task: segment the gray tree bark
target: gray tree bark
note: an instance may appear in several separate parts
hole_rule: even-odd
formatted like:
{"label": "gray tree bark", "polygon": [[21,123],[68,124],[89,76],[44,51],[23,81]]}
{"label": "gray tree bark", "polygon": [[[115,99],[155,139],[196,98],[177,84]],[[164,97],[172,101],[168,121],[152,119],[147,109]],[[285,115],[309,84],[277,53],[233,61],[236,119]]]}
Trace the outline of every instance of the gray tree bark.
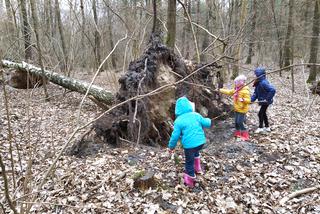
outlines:
{"label": "gray tree bark", "polygon": [[[314,14],[312,32],[312,37],[310,47],[310,58],[309,63],[317,63],[317,60],[319,45],[320,21],[320,0],[316,0],[314,4]],[[319,72],[319,67],[315,66],[311,66],[309,76],[307,82],[310,82],[308,83],[315,81]]]}
{"label": "gray tree bark", "polygon": [[[33,20],[34,30],[36,37],[36,41],[37,45],[38,55],[39,63],[41,67],[41,71],[45,70],[44,69],[42,57],[42,49],[40,44],[39,31],[38,16],[36,10],[36,4],[34,0],[30,0],[31,11]],[[46,80],[42,72],[41,76],[42,76],[43,85],[44,89],[44,93],[47,100],[49,96],[48,95],[46,84]]]}
{"label": "gray tree bark", "polygon": [[253,49],[254,45],[254,35],[256,23],[256,11],[257,13],[256,6],[256,0],[253,0],[252,5],[252,11],[251,9],[252,17],[251,28],[250,30],[251,32],[249,36],[250,37],[250,41],[249,45],[248,54],[246,61],[246,64],[251,64],[252,60],[252,56],[254,55]]}
{"label": "gray tree bark", "polygon": [[59,1],[57,0],[55,0],[55,11],[58,28],[60,36],[61,42],[62,51],[63,57],[64,61],[63,59],[62,69],[64,72],[69,73],[68,70],[68,57],[66,45],[65,38],[64,36],[62,23],[60,11]]}
{"label": "gray tree bark", "polygon": [[167,16],[167,26],[168,30],[167,39],[166,43],[168,47],[172,48],[174,50],[175,45],[176,29],[176,0],[170,0],[168,1]]}
{"label": "gray tree bark", "polygon": [[[14,28],[13,24],[14,22],[13,15],[12,13],[10,0],[5,0],[6,14],[7,14],[8,22],[6,24],[8,27],[8,31],[12,37],[13,33],[14,35]],[[2,6],[1,7],[2,9]]]}
{"label": "gray tree bark", "polygon": [[25,58],[28,62],[29,61],[32,59],[32,55],[31,36],[31,30],[29,25],[27,12],[26,7],[26,0],[20,0],[20,14],[22,22],[22,32],[24,40],[24,50]]}
{"label": "gray tree bark", "polygon": [[294,0],[290,0],[289,3],[289,12],[287,30],[286,37],[284,47],[284,67],[289,66],[290,64],[290,60],[292,60],[293,50],[292,40],[293,24],[293,14],[294,4]]}
{"label": "gray tree bark", "polygon": [[92,7],[94,19],[95,27],[94,35],[95,41],[94,51],[95,55],[95,66],[98,68],[101,63],[101,57],[100,48],[101,38],[100,34],[98,30],[98,19],[96,5],[96,0],[93,0],[92,3]]}
{"label": "gray tree bark", "polygon": [[[85,94],[91,84],[84,82],[67,77],[51,71],[47,70],[42,71],[42,69],[33,65],[24,62],[20,63],[10,61],[6,60],[2,60],[1,63],[2,66],[8,68],[13,68],[18,69],[22,71],[28,72],[33,75],[38,76],[44,75],[49,81],[53,83],[61,86],[67,89],[78,92],[78,93]],[[114,100],[114,96],[111,92],[104,89],[100,87],[93,85],[90,88],[88,95],[90,95],[98,101],[103,103],[107,105],[111,105],[112,104]]]}

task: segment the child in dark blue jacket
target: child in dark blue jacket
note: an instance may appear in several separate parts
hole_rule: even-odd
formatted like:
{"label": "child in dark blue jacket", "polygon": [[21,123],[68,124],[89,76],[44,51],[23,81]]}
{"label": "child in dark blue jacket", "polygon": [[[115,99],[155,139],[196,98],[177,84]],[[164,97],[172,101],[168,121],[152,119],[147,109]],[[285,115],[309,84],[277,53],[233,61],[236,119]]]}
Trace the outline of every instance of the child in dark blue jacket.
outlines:
{"label": "child in dark blue jacket", "polygon": [[[261,106],[260,110],[258,114],[259,120],[259,128],[254,132],[257,133],[266,132],[264,131],[270,132],[271,130],[269,126],[268,118],[266,113],[268,106],[272,104],[273,102],[273,98],[276,92],[275,88],[272,86],[266,78],[266,75],[265,68],[261,67],[259,67],[254,70],[257,79],[254,83],[254,87],[255,87],[254,93],[251,98],[251,102],[254,102],[257,98],[259,102],[260,107]],[[265,127],[262,127],[264,123]]]}
{"label": "child in dark blue jacket", "polygon": [[181,97],[176,101],[175,112],[176,118],[174,122],[174,128],[168,146],[171,152],[173,152],[176,146],[179,139],[181,139],[182,145],[184,149],[185,157],[185,172],[183,178],[186,185],[190,187],[194,187],[195,177],[195,173],[202,173],[200,162],[200,156],[199,152],[202,148],[206,141],[205,134],[203,128],[209,128],[211,125],[211,119],[202,117],[199,113],[194,112],[194,107],[190,101],[185,97]]}

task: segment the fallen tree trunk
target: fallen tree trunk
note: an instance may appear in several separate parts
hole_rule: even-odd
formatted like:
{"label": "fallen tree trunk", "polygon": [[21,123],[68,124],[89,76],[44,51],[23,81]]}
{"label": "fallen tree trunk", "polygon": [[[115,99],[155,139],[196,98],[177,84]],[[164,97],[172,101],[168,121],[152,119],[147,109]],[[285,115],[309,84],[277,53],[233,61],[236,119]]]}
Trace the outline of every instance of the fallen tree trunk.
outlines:
{"label": "fallen tree trunk", "polygon": [[30,64],[24,62],[20,63],[10,61],[6,60],[1,60],[1,65],[6,68],[10,68],[25,72],[29,72],[31,76],[33,75],[40,78],[42,74],[51,82],[58,85],[70,90],[78,92],[84,95],[88,89],[89,91],[88,95],[93,97],[97,101],[107,105],[111,105],[114,100],[114,96],[111,92],[104,89],[100,87],[92,85],[89,90],[90,83],[84,82],[70,78],[54,72],[46,70],[42,72],[40,68]]}

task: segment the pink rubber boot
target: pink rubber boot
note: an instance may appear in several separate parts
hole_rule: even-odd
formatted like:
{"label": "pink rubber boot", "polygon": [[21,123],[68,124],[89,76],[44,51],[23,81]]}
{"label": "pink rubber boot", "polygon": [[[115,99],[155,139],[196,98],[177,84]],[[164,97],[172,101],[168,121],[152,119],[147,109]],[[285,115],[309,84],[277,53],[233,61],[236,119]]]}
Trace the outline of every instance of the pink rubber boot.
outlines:
{"label": "pink rubber boot", "polygon": [[200,159],[200,157],[195,157],[194,160],[194,168],[196,173],[199,174],[203,174],[203,173],[200,162],[201,162]]}
{"label": "pink rubber boot", "polygon": [[235,138],[240,137],[241,137],[241,133],[240,130],[236,130],[234,133],[234,137],[237,137]]}
{"label": "pink rubber boot", "polygon": [[195,183],[195,177],[190,176],[187,174],[185,172],[183,176],[184,180],[184,184],[189,187],[192,188],[194,187]]}
{"label": "pink rubber boot", "polygon": [[250,137],[249,138],[249,133],[246,129],[246,131],[242,131],[242,137],[241,135],[242,140],[247,141],[248,141]]}

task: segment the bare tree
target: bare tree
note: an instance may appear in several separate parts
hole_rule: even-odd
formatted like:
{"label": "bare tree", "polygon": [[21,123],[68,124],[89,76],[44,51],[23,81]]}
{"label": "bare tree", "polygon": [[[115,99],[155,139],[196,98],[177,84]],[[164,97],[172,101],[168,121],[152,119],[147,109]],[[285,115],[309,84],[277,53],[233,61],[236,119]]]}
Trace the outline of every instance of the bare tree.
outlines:
{"label": "bare tree", "polygon": [[22,22],[22,32],[24,40],[24,50],[25,60],[28,61],[32,60],[32,55],[31,36],[31,31],[30,26],[28,21],[28,17],[26,7],[26,0],[20,0],[20,14]]}
{"label": "bare tree", "polygon": [[98,27],[98,23],[97,8],[96,10],[97,4],[97,0],[92,0],[92,7],[94,20],[95,28],[94,32],[95,44],[94,48],[95,60],[95,67],[98,67],[101,63],[101,50],[100,52],[101,46],[100,48],[101,38],[100,33]]}
{"label": "bare tree", "polygon": [[[310,58],[309,62],[312,63],[316,63],[317,61],[318,52],[319,46],[319,40],[320,26],[319,28],[320,22],[320,13],[319,9],[320,5],[320,0],[316,0],[314,3],[314,11],[313,22],[312,33],[312,37],[310,45]],[[315,81],[319,72],[319,67],[315,66],[311,66],[309,76],[307,82],[310,82],[308,83]]]}
{"label": "bare tree", "polygon": [[252,56],[255,54],[253,52],[255,32],[256,22],[257,5],[257,1],[255,0],[253,0],[252,3],[251,13],[252,17],[251,21],[251,25],[249,38],[249,42],[248,55],[246,60],[246,64],[251,64],[252,60]]}
{"label": "bare tree", "polygon": [[[38,16],[37,13],[36,8],[36,4],[34,0],[30,0],[31,11],[33,20],[34,30],[36,37],[37,48],[38,52],[38,56],[39,62],[42,72],[44,72],[44,67],[42,57],[42,51],[40,43],[39,32]],[[46,83],[46,79],[43,74],[42,76],[42,80],[44,89],[45,96],[48,101],[49,97],[47,90]]]}
{"label": "bare tree", "polygon": [[293,16],[294,4],[294,0],[290,0],[289,3],[289,12],[288,19],[287,30],[284,47],[284,67],[288,66],[293,57],[293,41],[292,37],[293,29]]}
{"label": "bare tree", "polygon": [[58,28],[60,36],[61,42],[62,51],[63,57],[63,62],[61,68],[62,66],[63,71],[69,75],[68,68],[68,57],[66,45],[65,39],[63,31],[63,27],[62,24],[60,11],[59,0],[55,0],[55,11]]}
{"label": "bare tree", "polygon": [[166,44],[167,42],[167,46],[173,49],[174,49],[175,45],[176,27],[176,0],[170,0],[168,1],[167,16],[167,26],[168,30],[167,39]]}
{"label": "bare tree", "polygon": [[10,0],[5,0],[6,14],[7,14],[8,22],[7,21],[8,31],[10,35],[13,35],[14,33],[14,28],[13,24],[14,20],[13,21],[13,16],[11,8],[11,4]]}
{"label": "bare tree", "polygon": [[[109,40],[110,50],[112,50],[114,48],[113,33],[112,14],[111,16],[112,11],[108,8],[107,11],[108,26],[109,36]],[[111,56],[111,60],[112,68],[115,69],[117,68],[117,64],[115,54],[112,54]]]}

